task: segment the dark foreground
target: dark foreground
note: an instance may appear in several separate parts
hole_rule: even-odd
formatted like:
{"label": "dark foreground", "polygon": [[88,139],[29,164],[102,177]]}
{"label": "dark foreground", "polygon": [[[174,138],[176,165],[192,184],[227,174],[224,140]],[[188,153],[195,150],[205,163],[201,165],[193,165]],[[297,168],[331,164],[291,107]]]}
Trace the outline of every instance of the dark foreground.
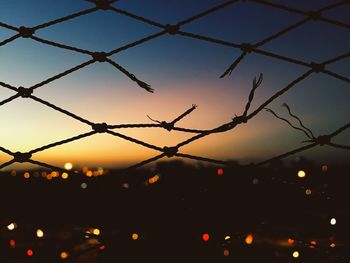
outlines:
{"label": "dark foreground", "polygon": [[[242,168],[235,166],[221,170],[217,167],[189,166],[179,162],[161,163],[154,169],[133,171],[127,174],[111,171],[102,176],[89,177],[72,173],[66,180],[57,175],[50,180],[42,177],[42,171],[30,172],[30,178],[23,178],[23,172],[17,172],[15,177],[5,171],[0,178],[0,224],[0,263],[44,262],[179,262],[350,262],[350,193],[348,185],[349,167],[315,166],[303,160],[286,168],[280,165],[264,168]],[[297,176],[299,170],[305,171],[306,175],[303,179]]]}

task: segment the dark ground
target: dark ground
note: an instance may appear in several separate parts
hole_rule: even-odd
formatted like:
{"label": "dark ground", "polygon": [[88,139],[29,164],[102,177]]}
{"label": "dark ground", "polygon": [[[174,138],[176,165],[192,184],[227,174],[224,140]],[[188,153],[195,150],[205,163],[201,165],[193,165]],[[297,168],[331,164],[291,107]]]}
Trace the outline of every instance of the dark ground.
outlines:
{"label": "dark ground", "polygon": [[[90,178],[75,174],[66,179],[23,178],[23,173],[17,172],[17,176],[11,176],[9,171],[0,176],[1,205],[0,210],[0,262],[61,262],[60,253],[65,250],[70,256],[62,261],[73,262],[317,262],[349,262],[350,222],[348,179],[350,167],[336,167],[328,164],[328,171],[322,171],[321,166],[302,161],[293,164],[287,168],[279,164],[264,168],[241,168],[235,165],[223,169],[223,175],[218,175],[218,167],[192,166],[177,161],[166,163],[159,163],[155,169],[137,170],[124,175],[115,170],[103,176]],[[101,229],[101,236],[87,235],[86,231],[95,227]],[[45,237],[40,239],[34,235],[37,228],[44,229]],[[251,232],[254,238],[252,245],[245,244],[245,238]],[[300,168],[307,172],[306,178],[297,178],[297,172]],[[18,227],[10,232],[6,226],[15,221]],[[157,174],[160,179],[150,185],[148,180]],[[206,243],[202,238],[204,232],[211,236]],[[337,224],[333,226],[329,222],[332,217],[337,218]],[[33,249],[33,257],[26,256],[27,249]],[[132,233],[138,233],[139,238],[134,241],[131,237]],[[9,244],[11,238],[17,242],[13,249]],[[293,251],[299,251],[299,258],[292,258]],[[312,195],[305,195],[306,188],[312,190]],[[294,239],[293,245],[286,242],[288,238]],[[87,183],[87,189],[80,188],[83,182]],[[330,247],[333,242],[337,247]],[[309,242],[316,241],[316,245]]]}

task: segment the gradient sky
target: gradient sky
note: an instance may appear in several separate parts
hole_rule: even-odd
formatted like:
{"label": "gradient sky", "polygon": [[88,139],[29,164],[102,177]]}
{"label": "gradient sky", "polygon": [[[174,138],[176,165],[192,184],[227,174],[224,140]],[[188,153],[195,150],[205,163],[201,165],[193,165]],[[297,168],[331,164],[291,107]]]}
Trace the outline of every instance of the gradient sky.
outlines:
{"label": "gradient sky", "polygon": [[[141,79],[153,86],[155,93],[148,93],[107,63],[97,63],[42,87],[35,91],[35,95],[94,122],[106,122],[110,124],[133,123],[149,123],[148,115],[155,119],[170,121],[194,104],[198,105],[197,109],[177,125],[202,129],[213,128],[231,120],[234,115],[242,113],[251,88],[252,79],[260,73],[264,74],[263,85],[258,89],[251,110],[255,108],[307,69],[303,67],[254,54],[249,55],[230,76],[223,79],[218,78],[239,54],[239,50],[176,35],[165,35],[142,45],[110,57]],[[182,148],[180,152],[220,159],[236,159],[244,162],[265,159],[299,147],[306,138],[301,134],[266,112],[262,112],[248,123],[228,132],[209,136]],[[21,98],[0,107],[0,145],[12,151],[26,151],[89,131],[90,127],[34,101]],[[281,115],[288,116],[280,104],[288,103],[292,109],[316,135],[329,133],[350,121],[350,85],[321,73],[315,73],[268,106]],[[94,51],[108,51],[159,31],[157,28],[110,11],[98,11],[81,17],[37,31],[36,35],[46,39]],[[240,2],[184,26],[182,30],[238,43],[248,42],[255,43],[304,17],[250,2]],[[90,60],[90,56],[45,45],[29,39],[20,38],[0,48],[0,80],[11,85],[28,87],[85,61]],[[61,166],[67,160],[78,166],[88,165],[109,167],[135,163],[159,153],[106,134],[99,134],[33,155],[33,159]],[[323,22],[312,21],[265,45],[261,49],[311,62],[320,62],[350,51],[350,31]],[[89,3],[79,0],[1,0],[0,21],[15,26],[33,26],[94,6]],[[170,1],[152,0],[143,1],[129,0],[119,0],[114,6],[165,24],[175,23],[225,1],[207,0],[174,0]],[[158,129],[125,130],[119,132],[161,147],[175,145],[192,135]],[[318,147],[300,155],[322,162],[342,162],[350,159],[349,151]],[[314,10],[335,2],[319,0],[299,1],[286,0],[277,2],[305,10]],[[350,4],[325,12],[325,16],[350,24]],[[350,58],[328,66],[332,70],[350,78]],[[350,132],[346,131],[334,140],[339,143],[350,145]],[[13,31],[0,27],[0,41],[14,35]],[[11,91],[0,87],[0,101],[14,95]],[[0,163],[12,159],[8,155],[0,153]]]}

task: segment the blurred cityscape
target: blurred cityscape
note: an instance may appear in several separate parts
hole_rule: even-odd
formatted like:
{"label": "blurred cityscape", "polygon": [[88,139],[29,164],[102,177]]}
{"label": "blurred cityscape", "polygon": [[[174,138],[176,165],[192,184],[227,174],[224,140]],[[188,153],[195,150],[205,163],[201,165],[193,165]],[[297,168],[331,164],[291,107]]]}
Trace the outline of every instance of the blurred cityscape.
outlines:
{"label": "blurred cityscape", "polygon": [[108,170],[101,168],[76,167],[68,161],[64,168],[72,172],[68,173],[38,170],[2,172],[0,179],[1,204],[0,209],[0,252],[1,262],[19,263],[24,262],[212,262],[348,262],[349,250],[350,218],[348,180],[349,167],[334,166],[330,164],[315,165],[305,159],[298,159],[287,165],[278,162],[263,168],[241,166],[234,162],[227,167],[192,165],[179,161],[161,162],[152,167],[132,171]]}

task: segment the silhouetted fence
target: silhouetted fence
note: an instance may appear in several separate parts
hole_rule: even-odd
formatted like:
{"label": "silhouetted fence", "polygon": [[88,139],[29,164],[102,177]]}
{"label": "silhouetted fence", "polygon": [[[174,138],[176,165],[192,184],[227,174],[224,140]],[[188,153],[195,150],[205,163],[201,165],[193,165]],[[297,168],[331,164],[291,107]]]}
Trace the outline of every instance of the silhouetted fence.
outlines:
{"label": "silhouetted fence", "polygon": [[[0,102],[0,106],[20,98],[30,99],[53,109],[91,127],[92,131],[85,133],[60,141],[49,144],[27,152],[15,152],[0,146],[1,151],[13,157],[13,159],[0,165],[0,170],[16,162],[22,163],[27,162],[51,169],[68,172],[59,167],[32,159],[33,154],[64,144],[100,133],[106,133],[160,152],[160,154],[129,167],[134,168],[156,161],[164,157],[179,157],[221,164],[229,164],[225,161],[212,159],[180,152],[181,147],[215,133],[222,133],[233,129],[237,126],[246,123],[264,109],[273,101],[313,74],[320,73],[350,84],[350,79],[327,68],[329,65],[349,57],[350,52],[342,54],[326,60],[313,62],[305,61],[260,49],[266,44],[297,28],[302,26],[311,21],[318,21],[350,30],[350,25],[324,16],[324,12],[332,9],[339,8],[350,3],[350,1],[339,1],[314,11],[306,11],[276,3],[263,0],[247,0],[242,2],[254,2],[261,5],[282,10],[304,16],[304,18],[269,36],[256,43],[235,43],[181,30],[183,26],[217,11],[243,1],[235,0],[227,1],[179,22],[175,24],[163,24],[148,18],[137,15],[121,9],[112,4],[118,1],[98,0],[83,0],[94,4],[91,8],[31,27],[22,26],[17,27],[1,22],[0,26],[15,31],[14,35],[0,42],[0,47],[20,38],[28,38],[43,44],[84,54],[88,57],[87,61],[29,87],[16,87],[8,83],[0,82],[2,87],[12,90],[16,94]],[[90,65],[97,62],[109,63],[146,91],[153,92],[151,86],[138,78],[127,69],[110,58],[113,55],[143,44],[167,34],[187,37],[210,43],[240,49],[241,53],[220,77],[224,77],[231,74],[238,65],[251,53],[294,64],[304,67],[306,71],[277,92],[258,107],[248,112],[256,90],[262,82],[262,74],[258,79],[254,78],[253,85],[245,108],[242,114],[219,126],[208,130],[200,130],[175,126],[176,123],[189,114],[195,109],[195,105],[172,121],[157,121],[150,119],[154,122],[143,124],[120,124],[94,123],[73,113],[34,95],[35,90]],[[96,12],[102,10],[108,10],[153,26],[161,30],[156,33],[110,51],[97,52],[52,41],[36,36],[36,32],[47,27]],[[174,146],[157,146],[131,137],[115,131],[125,128],[151,128],[156,127],[170,131],[174,130],[194,134],[194,136]],[[349,122],[331,133],[314,136],[310,129],[306,128],[298,117],[292,114],[288,106],[287,107],[290,116],[298,120],[302,127],[291,126],[304,132],[308,139],[308,144],[264,161],[259,162],[253,165],[262,165],[320,145],[327,145],[338,148],[349,150],[350,146],[333,143],[331,139],[350,127]],[[267,109],[277,117],[288,122],[288,120],[281,118],[271,110]]]}

